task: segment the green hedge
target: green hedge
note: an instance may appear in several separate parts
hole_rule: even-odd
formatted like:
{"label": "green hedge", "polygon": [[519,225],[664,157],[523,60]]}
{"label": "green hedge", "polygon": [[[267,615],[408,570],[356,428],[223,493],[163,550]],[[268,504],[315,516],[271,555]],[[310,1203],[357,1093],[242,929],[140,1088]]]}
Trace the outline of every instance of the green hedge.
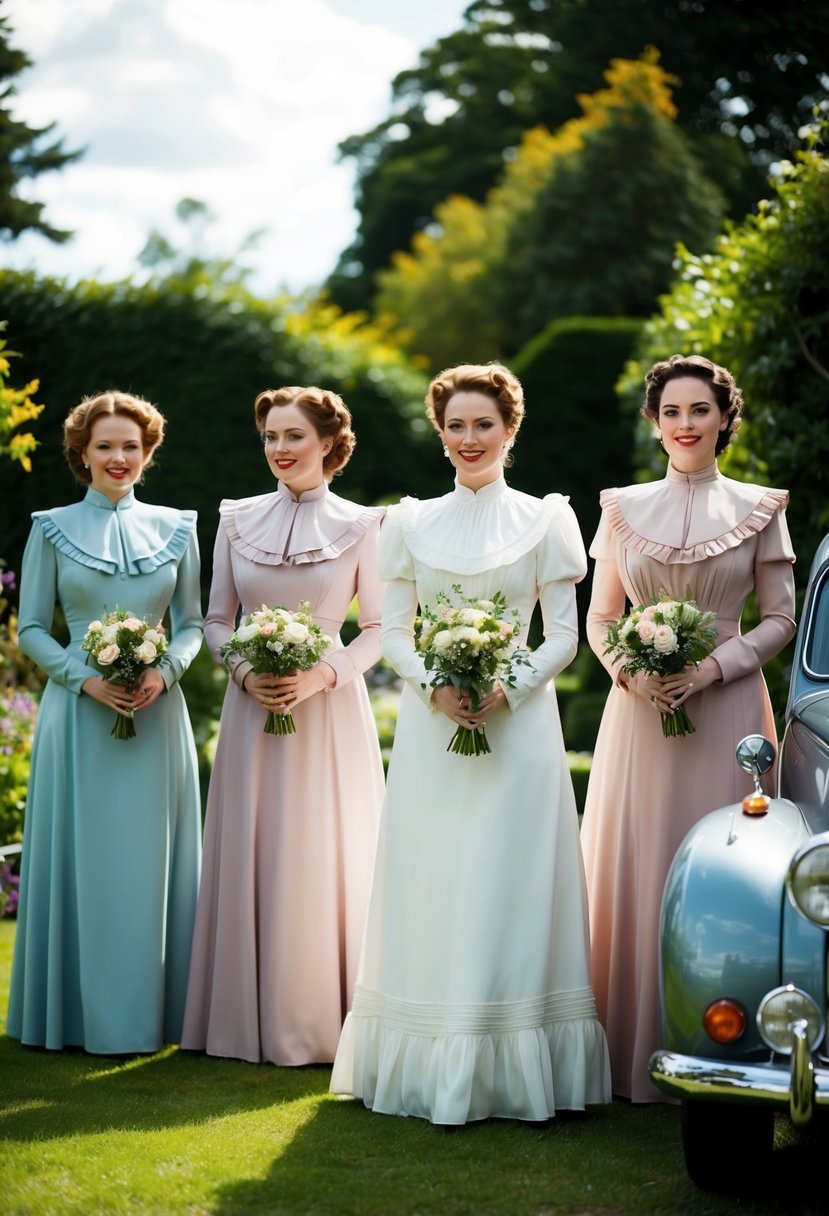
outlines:
{"label": "green hedge", "polygon": [[444,473],[439,450],[423,423],[424,377],[373,339],[332,325],[315,333],[297,333],[287,304],[260,301],[242,289],[210,290],[207,286],[172,282],[154,286],[85,282],[73,286],[28,274],[0,271],[0,316],[8,319],[9,347],[25,352],[14,364],[16,383],[37,375],[41,387],[35,398],[47,407],[33,428],[40,442],[31,476],[5,462],[0,467],[0,496],[14,508],[5,512],[2,553],[10,568],[17,569],[33,509],[75,501],[80,494],[61,457],[62,422],[67,412],[83,395],[115,386],[155,401],[169,419],[168,437],[146,479],[145,499],[198,510],[204,566],[207,580],[220,498],[259,494],[275,487],[253,426],[253,399],[260,389],[285,384],[319,383],[342,393],[352,410],[359,445],[347,470],[333,487],[356,501],[373,502],[391,493],[432,493]]}

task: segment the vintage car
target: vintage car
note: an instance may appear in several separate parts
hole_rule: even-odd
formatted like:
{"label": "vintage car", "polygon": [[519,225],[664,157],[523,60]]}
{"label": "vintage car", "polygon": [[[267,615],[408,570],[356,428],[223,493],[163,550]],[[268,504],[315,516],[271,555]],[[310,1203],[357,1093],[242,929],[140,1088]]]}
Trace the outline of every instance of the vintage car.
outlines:
{"label": "vintage car", "polygon": [[779,797],[762,796],[757,778],[773,764],[774,748],[761,736],[748,736],[737,749],[737,762],[755,775],[756,795],[706,815],[684,839],[669,873],[662,907],[661,972],[665,1046],[650,1058],[650,1076],[655,1085],[681,1101],[683,1149],[692,1181],[707,1188],[734,1184],[740,1171],[756,1173],[772,1150],[775,1110],[786,1111],[799,1129],[811,1124],[829,1104],[829,1039],[827,1035],[829,912],[829,535],[819,547],[812,566],[796,646],[778,770]]}

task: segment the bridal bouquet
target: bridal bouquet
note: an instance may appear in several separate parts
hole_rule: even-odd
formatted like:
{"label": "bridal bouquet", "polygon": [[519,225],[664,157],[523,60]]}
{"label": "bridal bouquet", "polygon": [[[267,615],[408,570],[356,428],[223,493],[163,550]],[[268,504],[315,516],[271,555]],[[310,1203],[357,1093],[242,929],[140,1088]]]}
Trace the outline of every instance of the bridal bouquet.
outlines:
{"label": "bridal bouquet", "polygon": [[[309,601],[302,601],[294,613],[282,607],[270,608],[265,605],[246,616],[231,636],[219,649],[227,667],[231,655],[238,655],[250,662],[256,674],[268,673],[283,676],[314,667],[332,644],[332,639],[324,634],[311,617]],[[297,732],[291,711],[280,712],[269,710],[263,732],[283,736]]]}
{"label": "bridal bouquet", "polygon": [[[717,633],[712,624],[717,614],[700,610],[690,598],[676,600],[663,593],[648,605],[639,605],[608,628],[605,654],[623,660],[627,672],[633,675],[640,671],[662,676],[680,673],[689,666],[698,667],[701,661],[711,653],[716,643]],[[667,737],[677,737],[696,731],[683,704],[671,714],[662,714],[662,733]]]}
{"label": "bridal bouquet", "polygon": [[[132,691],[144,669],[156,665],[168,649],[168,644],[162,623],[153,625],[125,610],[115,609],[104,616],[102,620],[95,620],[90,623],[81,645],[82,650],[87,651],[105,680],[122,682]],[[118,713],[111,735],[120,740],[133,738],[136,734],[133,715]]]}
{"label": "bridal bouquet", "polygon": [[[490,599],[476,599],[463,596],[459,585],[453,585],[453,591],[461,603],[455,607],[444,592],[437,593],[435,610],[424,609],[415,621],[415,648],[423,656],[425,667],[434,674],[430,687],[452,686],[469,694],[472,713],[477,710],[480,696],[492,689],[496,681],[511,687],[515,685],[514,666],[531,664],[526,652],[517,648],[516,637],[520,627],[517,610],[509,610],[503,593],[497,593]],[[446,750],[463,755],[479,755],[491,752],[483,722],[473,730],[459,725]],[[507,613],[514,619],[506,620]]]}

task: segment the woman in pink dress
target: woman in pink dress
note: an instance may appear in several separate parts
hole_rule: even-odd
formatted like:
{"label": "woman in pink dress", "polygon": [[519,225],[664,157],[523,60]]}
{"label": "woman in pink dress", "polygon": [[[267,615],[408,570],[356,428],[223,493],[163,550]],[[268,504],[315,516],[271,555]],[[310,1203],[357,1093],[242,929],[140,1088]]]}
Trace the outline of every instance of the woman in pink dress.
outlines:
{"label": "woman in pink dress", "polygon": [[[750,732],[777,738],[762,668],[794,635],[793,553],[785,521],[788,492],[740,482],[721,476],[715,457],[729,445],[740,424],[742,396],[730,373],[704,357],[675,355],[648,370],[642,414],[654,424],[670,462],[664,481],[602,491],[602,520],[590,551],[596,562],[587,627],[590,645],[606,666],[613,682],[597,739],[582,829],[590,908],[593,982],[600,1016],[607,1030],[614,1092],[637,1102],[664,1100],[647,1078],[648,1057],[662,1042],[658,976],[660,906],[665,879],[674,854],[689,829],[710,810],[741,799],[753,786],[734,761],[735,744]],[[691,594],[700,608],[716,612],[717,648],[698,666],[671,677],[629,676],[623,665],[604,656],[606,629],[632,604],[647,603],[662,591],[678,598]],[[660,715],[685,704],[696,732],[675,738],[664,738]],[[759,623],[743,635],[739,621],[750,592],[756,595]]]}
{"label": "woman in pink dress", "polygon": [[[215,1055],[287,1065],[331,1062],[350,1002],[365,919],[383,789],[382,761],[363,675],[379,658],[382,587],[376,567],[376,547],[382,509],[355,505],[329,491],[329,479],[345,467],[355,443],[349,410],[335,392],[294,386],[260,393],[254,412],[269,466],[279,483],[276,493],[221,503],[205,637],[215,657],[243,615],[264,604],[295,610],[301,600],[309,600],[314,620],[337,641],[317,667],[286,677],[254,673],[246,660],[233,657],[206,809],[204,860],[181,1046]],[[283,737],[263,733],[268,710],[292,711],[297,733]],[[355,595],[359,602],[359,635],[345,647],[337,636]]]}

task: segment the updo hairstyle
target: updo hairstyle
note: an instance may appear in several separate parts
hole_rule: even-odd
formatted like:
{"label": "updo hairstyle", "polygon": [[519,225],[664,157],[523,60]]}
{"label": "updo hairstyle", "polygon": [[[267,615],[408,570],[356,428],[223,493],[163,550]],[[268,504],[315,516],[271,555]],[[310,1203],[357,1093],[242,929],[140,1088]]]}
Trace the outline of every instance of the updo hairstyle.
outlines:
{"label": "updo hairstyle", "polygon": [[64,422],[63,453],[75,480],[87,485],[91,484],[91,471],[84,466],[83,453],[90,443],[93,426],[98,419],[104,416],[122,415],[135,422],[141,430],[143,455],[143,470],[152,464],[153,454],[163,441],[166,419],[154,405],[138,397],[116,390],[108,390],[102,393],[85,398],[71,410]]}
{"label": "updo hairstyle", "polygon": [[715,451],[716,456],[728,448],[740,428],[743,399],[741,390],[728,370],[703,356],[674,354],[669,359],[655,363],[645,375],[646,390],[641,409],[642,416],[658,425],[660,400],[666,384],[672,380],[684,377],[693,377],[707,382],[710,386],[722,416],[726,416],[728,420],[725,429],[719,433]]}
{"label": "updo hairstyle", "polygon": [[[448,401],[458,392],[478,391],[492,398],[506,427],[515,428],[507,447],[512,446],[524,416],[524,398],[522,384],[510,370],[497,362],[484,365],[473,365],[465,364],[444,370],[435,377],[430,384],[426,395],[427,415],[437,431],[443,431]],[[512,464],[512,454],[506,451],[504,465]]]}
{"label": "updo hairstyle", "polygon": [[351,428],[351,414],[343,399],[333,391],[314,387],[287,386],[282,388],[265,390],[256,397],[254,406],[256,426],[260,436],[264,436],[269,411],[275,406],[295,405],[313,427],[321,441],[329,438],[332,442],[331,450],[323,457],[323,472],[327,480],[341,472],[348,462],[356,444],[356,438]]}

